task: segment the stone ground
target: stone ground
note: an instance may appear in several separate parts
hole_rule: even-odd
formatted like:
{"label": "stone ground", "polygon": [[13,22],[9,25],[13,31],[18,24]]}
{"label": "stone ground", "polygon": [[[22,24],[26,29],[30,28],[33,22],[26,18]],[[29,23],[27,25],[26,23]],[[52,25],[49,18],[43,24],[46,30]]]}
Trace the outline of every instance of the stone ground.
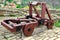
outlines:
{"label": "stone ground", "polygon": [[[0,40],[60,40],[60,28],[56,28],[54,25],[53,29],[48,30],[45,26],[41,26],[37,28],[36,27],[32,35],[28,37],[25,37],[23,34],[23,32],[22,34],[20,30],[20,32],[12,33],[5,28],[0,24]],[[5,19],[8,19],[13,17],[0,17],[0,22]],[[15,18],[14,16],[13,18]]]}

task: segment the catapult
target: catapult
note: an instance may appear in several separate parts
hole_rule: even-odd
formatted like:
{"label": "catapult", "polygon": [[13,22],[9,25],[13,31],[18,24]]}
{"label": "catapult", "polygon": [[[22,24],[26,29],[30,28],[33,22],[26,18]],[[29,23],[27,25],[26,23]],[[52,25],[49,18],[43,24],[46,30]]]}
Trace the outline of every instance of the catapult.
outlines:
{"label": "catapult", "polygon": [[[46,3],[43,2],[31,2],[29,3],[29,15],[24,18],[17,18],[17,19],[8,19],[3,21],[3,22],[1,22],[1,25],[2,25],[7,28],[7,29],[10,30],[11,32],[17,32],[20,31],[22,29],[23,33],[25,36],[29,36],[32,35],[33,32],[34,32],[34,28],[38,27],[39,25],[45,25],[47,27],[47,29],[52,29],[53,28],[54,20],[52,19],[48,9],[46,5]],[[35,8],[35,6],[41,5],[42,9],[41,13],[38,12],[38,10]],[[34,11],[36,15],[35,16],[33,16],[33,12],[32,11],[34,9]],[[49,19],[45,18],[45,14],[47,14]],[[46,12],[46,13],[45,12]]]}

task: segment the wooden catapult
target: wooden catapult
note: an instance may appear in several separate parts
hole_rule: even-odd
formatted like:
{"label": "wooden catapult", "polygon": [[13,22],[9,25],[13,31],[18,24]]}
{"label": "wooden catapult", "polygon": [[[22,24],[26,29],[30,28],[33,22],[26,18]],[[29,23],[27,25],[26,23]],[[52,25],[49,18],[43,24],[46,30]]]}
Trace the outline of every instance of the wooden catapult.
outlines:
{"label": "wooden catapult", "polygon": [[[29,36],[32,35],[33,31],[34,31],[34,28],[38,27],[39,25],[44,25],[47,26],[47,29],[52,29],[53,28],[54,20],[51,17],[50,13],[49,13],[47,6],[46,6],[46,3],[43,2],[31,2],[29,3],[29,15],[24,18],[17,18],[17,19],[8,19],[3,21],[3,22],[0,23],[9,30],[12,32],[17,32],[20,31],[22,29],[23,33],[25,36]],[[41,5],[42,6],[42,11],[41,11],[41,14],[40,13],[38,13],[38,10],[35,8],[35,6]],[[32,10],[34,9],[34,12],[35,12],[36,16],[33,16]],[[49,19],[45,18],[45,15],[47,13]],[[45,13],[45,12],[47,12]]]}

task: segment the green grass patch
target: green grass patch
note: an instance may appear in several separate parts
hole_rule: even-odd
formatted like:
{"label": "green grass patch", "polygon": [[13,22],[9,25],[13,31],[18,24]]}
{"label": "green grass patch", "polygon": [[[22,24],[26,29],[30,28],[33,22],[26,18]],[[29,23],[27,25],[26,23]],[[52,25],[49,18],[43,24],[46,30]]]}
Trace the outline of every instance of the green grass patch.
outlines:
{"label": "green grass patch", "polygon": [[56,9],[60,9],[60,6],[55,6]]}
{"label": "green grass patch", "polygon": [[59,16],[60,16],[60,14],[56,14]]}
{"label": "green grass patch", "polygon": [[15,17],[17,15],[8,15],[11,17]]}
{"label": "green grass patch", "polygon": [[54,26],[59,27],[60,29],[60,20],[57,20],[54,24]]}
{"label": "green grass patch", "polygon": [[0,15],[0,17],[16,17],[16,15],[15,14],[12,14],[8,15]]}

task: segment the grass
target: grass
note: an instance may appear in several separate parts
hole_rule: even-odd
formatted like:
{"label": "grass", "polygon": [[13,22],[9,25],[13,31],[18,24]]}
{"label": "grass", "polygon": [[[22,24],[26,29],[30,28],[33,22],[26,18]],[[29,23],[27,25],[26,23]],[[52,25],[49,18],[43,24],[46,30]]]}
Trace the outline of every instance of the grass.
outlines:
{"label": "grass", "polygon": [[4,15],[0,15],[0,17],[15,17],[17,15],[5,15],[7,16]]}
{"label": "grass", "polygon": [[59,27],[60,29],[60,20],[57,20],[54,24],[54,26]]}
{"label": "grass", "polygon": [[60,14],[56,14],[59,16],[60,16]]}

